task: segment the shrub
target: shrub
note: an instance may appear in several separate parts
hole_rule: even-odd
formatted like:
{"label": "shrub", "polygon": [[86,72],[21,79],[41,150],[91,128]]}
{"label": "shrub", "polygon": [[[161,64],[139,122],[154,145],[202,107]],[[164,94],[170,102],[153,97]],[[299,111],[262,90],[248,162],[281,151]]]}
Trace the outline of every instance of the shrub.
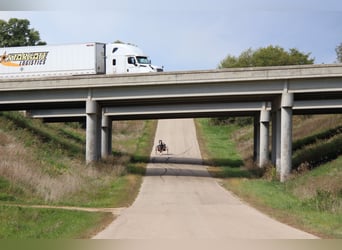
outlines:
{"label": "shrub", "polygon": [[293,165],[296,170],[304,161],[312,168],[327,162],[335,159],[342,154],[342,135],[335,136],[335,137],[328,141],[320,141],[320,142],[305,148],[296,153],[293,159]]}
{"label": "shrub", "polygon": [[308,205],[314,209],[321,212],[326,211],[332,212],[335,213],[341,212],[342,208],[342,190],[337,194],[332,193],[332,192],[320,189],[318,189],[315,196],[310,199],[306,201],[304,201],[304,204]]}
{"label": "shrub", "polygon": [[210,119],[210,123],[213,125],[222,125],[235,124],[241,127],[247,126],[253,124],[253,117],[219,117],[217,118],[212,118]]}

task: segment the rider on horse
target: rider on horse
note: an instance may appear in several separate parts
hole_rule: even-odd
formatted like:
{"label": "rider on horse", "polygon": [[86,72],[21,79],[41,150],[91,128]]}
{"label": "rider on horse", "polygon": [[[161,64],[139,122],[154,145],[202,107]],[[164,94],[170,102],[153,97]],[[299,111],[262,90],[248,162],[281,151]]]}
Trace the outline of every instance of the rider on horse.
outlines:
{"label": "rider on horse", "polygon": [[166,144],[161,141],[163,140],[159,140],[159,144],[160,150],[164,150],[165,148]]}

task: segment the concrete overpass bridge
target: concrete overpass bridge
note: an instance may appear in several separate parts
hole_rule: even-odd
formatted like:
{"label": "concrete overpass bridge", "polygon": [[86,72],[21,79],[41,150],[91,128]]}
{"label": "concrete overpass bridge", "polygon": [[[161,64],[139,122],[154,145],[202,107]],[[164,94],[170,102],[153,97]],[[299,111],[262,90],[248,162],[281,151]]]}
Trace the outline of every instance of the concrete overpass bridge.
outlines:
{"label": "concrete overpass bridge", "polygon": [[[97,75],[62,77],[56,78],[0,80],[0,110],[32,110],[33,116],[39,116],[52,119],[63,119],[70,118],[86,120],[86,161],[91,162],[107,156],[111,151],[111,120],[138,119],[152,119],[194,117],[239,116],[255,116],[255,149],[259,165],[262,166],[271,160],[277,166],[282,181],[286,180],[291,169],[292,149],[292,115],[298,113],[340,113],[342,109],[342,64],[333,65],[317,65],[253,68],[226,69],[220,70],[157,73],[151,74],[107,75]],[[269,126],[272,120],[272,159],[269,159]]]}

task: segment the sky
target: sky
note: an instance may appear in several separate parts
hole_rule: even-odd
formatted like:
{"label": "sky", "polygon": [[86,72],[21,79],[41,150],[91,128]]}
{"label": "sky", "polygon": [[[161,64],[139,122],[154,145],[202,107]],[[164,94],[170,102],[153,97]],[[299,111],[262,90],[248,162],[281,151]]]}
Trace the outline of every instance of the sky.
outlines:
{"label": "sky", "polygon": [[335,47],[342,43],[342,0],[183,0],[128,0],[11,0],[0,2],[0,19],[18,18],[29,19],[32,28],[39,31],[41,39],[49,44],[62,44],[92,42],[101,42],[108,43],[120,40],[138,45],[152,60],[153,65],[164,66],[165,71],[200,70],[215,69],[227,55],[239,56],[242,52],[249,48],[256,49],[270,45],[283,47],[285,49],[296,48],[304,53],[310,53],[316,64],[328,64],[336,62],[336,56]]}

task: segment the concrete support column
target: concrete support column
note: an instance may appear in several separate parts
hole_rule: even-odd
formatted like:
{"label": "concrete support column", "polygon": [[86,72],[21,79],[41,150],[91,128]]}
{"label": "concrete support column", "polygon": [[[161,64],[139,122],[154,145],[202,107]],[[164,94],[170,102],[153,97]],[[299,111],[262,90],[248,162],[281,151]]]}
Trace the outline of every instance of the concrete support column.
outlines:
{"label": "concrete support column", "polygon": [[101,158],[104,159],[111,155],[112,147],[111,149],[112,143],[111,145],[112,137],[111,121],[110,118],[108,116],[102,115],[101,130]]}
{"label": "concrete support column", "polygon": [[273,120],[275,124],[273,125],[274,127],[273,134],[274,146],[271,147],[274,147],[273,151],[272,151],[274,155],[274,165],[276,166],[276,170],[280,175],[281,163],[281,111],[279,108],[274,114],[274,120]]}
{"label": "concrete support column", "polygon": [[281,153],[280,160],[281,158],[280,178],[281,182],[286,181],[290,173],[292,166],[292,110],[294,99],[293,94],[286,92],[282,94],[281,111]]}
{"label": "concrete support column", "polygon": [[259,151],[260,145],[260,113],[258,113],[258,114],[254,116],[254,129],[253,134],[254,138],[253,149],[253,158],[254,162],[258,163],[260,158],[260,149]]}
{"label": "concrete support column", "polygon": [[99,117],[101,117],[101,113],[99,111],[99,106],[96,101],[91,100],[87,100],[86,103],[86,163],[90,163],[98,160],[99,158],[99,125]]}
{"label": "concrete support column", "polygon": [[277,132],[277,112],[273,110],[272,113],[272,118],[271,116],[272,122],[272,142],[271,157],[271,161],[274,166],[276,166],[276,160],[277,144],[277,140],[276,136]]}
{"label": "concrete support column", "polygon": [[270,117],[270,113],[266,108],[262,110],[260,114],[260,144],[259,151],[260,149],[259,158],[259,167],[264,167],[269,161],[269,127]]}
{"label": "concrete support column", "polygon": [[109,155],[112,155],[112,120],[111,118],[107,118],[109,119],[108,133],[109,137],[108,142],[108,149]]}
{"label": "concrete support column", "polygon": [[274,166],[276,166],[277,173],[280,174],[280,158],[281,152],[280,154],[281,142],[281,96],[280,96],[274,100],[272,104],[272,162]]}

